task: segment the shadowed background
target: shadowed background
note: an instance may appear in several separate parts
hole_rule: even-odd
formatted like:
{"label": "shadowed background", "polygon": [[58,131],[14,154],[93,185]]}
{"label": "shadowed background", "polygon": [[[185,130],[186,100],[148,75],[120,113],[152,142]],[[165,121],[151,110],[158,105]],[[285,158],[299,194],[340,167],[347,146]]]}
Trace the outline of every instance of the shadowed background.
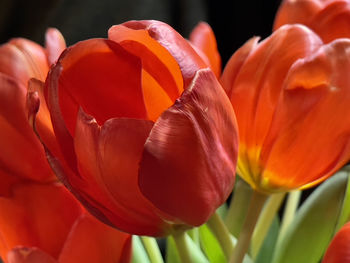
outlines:
{"label": "shadowed background", "polygon": [[281,0],[272,0],[268,1],[260,0],[240,1],[232,0],[123,0],[15,0],[0,0],[0,43],[4,43],[12,37],[26,37],[42,44],[46,27],[56,27],[61,31],[69,46],[80,40],[95,37],[106,37],[108,28],[113,25],[134,19],[154,19],[163,21],[171,25],[187,38],[191,30],[199,21],[206,21],[211,25],[217,37],[219,50],[225,63],[235,50],[251,37],[255,35],[266,37],[270,34],[274,17],[279,4]]}

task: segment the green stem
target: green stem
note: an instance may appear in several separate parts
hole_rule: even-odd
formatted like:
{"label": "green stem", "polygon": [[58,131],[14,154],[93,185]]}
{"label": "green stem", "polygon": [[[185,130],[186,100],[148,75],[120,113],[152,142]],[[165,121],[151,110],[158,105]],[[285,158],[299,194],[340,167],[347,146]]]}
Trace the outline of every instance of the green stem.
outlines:
{"label": "green stem", "polygon": [[234,249],[234,243],[229,231],[221,218],[216,212],[209,220],[207,224],[211,230],[218,240],[222,248],[227,260],[229,260],[230,257]]}
{"label": "green stem", "polygon": [[242,263],[245,254],[248,250],[251,238],[257,221],[264,204],[268,196],[264,194],[254,191],[251,199],[246,217],[244,224],[237,243],[232,256],[229,263]]}
{"label": "green stem", "polygon": [[251,247],[251,254],[253,259],[256,259],[257,256],[262,244],[271,225],[273,220],[281,205],[283,201],[286,194],[284,193],[277,193],[279,194],[274,194],[270,196],[263,209],[258,219],[258,221],[254,230],[252,238]]}
{"label": "green stem", "polygon": [[178,251],[180,256],[181,260],[182,263],[192,263],[191,254],[186,238],[186,233],[182,231],[174,234],[173,235],[174,240]]}
{"label": "green stem", "polygon": [[277,241],[276,245],[277,244],[279,244],[283,238],[288,227],[293,220],[294,217],[299,204],[300,199],[301,195],[301,191],[299,190],[289,192],[286,205],[284,212],[280,229]]}
{"label": "green stem", "polygon": [[141,239],[143,243],[148,255],[151,262],[152,263],[164,263],[162,256],[160,252],[159,247],[155,238],[148,237],[142,236]]}
{"label": "green stem", "polygon": [[199,246],[200,244],[199,231],[198,227],[194,228],[193,228],[189,230],[188,231],[189,236],[191,237],[195,244]]}
{"label": "green stem", "polygon": [[243,225],[244,221],[248,208],[247,202],[250,200],[253,191],[251,187],[246,183],[242,180],[237,180],[234,190],[233,194],[233,198],[229,206],[227,214],[225,218],[225,223],[227,227],[234,237],[238,238],[240,232]]}

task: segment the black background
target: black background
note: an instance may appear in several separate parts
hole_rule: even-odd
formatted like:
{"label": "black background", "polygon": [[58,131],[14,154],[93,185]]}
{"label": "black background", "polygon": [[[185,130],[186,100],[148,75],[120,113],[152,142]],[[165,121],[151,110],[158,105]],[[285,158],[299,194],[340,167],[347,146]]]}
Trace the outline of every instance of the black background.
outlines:
{"label": "black background", "polygon": [[212,26],[217,38],[219,50],[224,64],[235,50],[251,37],[255,35],[265,38],[270,34],[274,17],[279,4],[280,0],[186,0],[130,0],[124,1],[116,0],[0,0],[0,43],[4,43],[13,37],[25,37],[42,44],[46,27],[57,27],[63,34],[69,46],[78,41],[94,37],[106,37],[108,28],[113,25],[134,19],[157,19],[168,23],[181,33],[184,37],[188,37],[191,30],[199,21],[206,21]]}

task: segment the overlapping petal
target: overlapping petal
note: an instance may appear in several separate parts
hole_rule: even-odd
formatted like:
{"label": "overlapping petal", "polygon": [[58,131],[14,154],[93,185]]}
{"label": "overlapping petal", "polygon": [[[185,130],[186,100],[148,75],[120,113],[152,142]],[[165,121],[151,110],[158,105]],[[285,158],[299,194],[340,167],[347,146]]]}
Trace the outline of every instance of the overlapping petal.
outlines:
{"label": "overlapping petal", "polygon": [[[52,180],[52,173],[50,168],[46,161],[43,147],[35,135],[28,121],[28,112],[26,108],[26,95],[27,89],[22,83],[0,72],[0,143],[1,147],[0,156],[0,169],[5,173],[41,181]],[[21,162],[19,166],[19,159]]]}
{"label": "overlapping petal", "polygon": [[308,187],[326,179],[350,159],[350,146],[349,142],[350,132],[350,113],[348,105],[350,98],[350,79],[348,73],[350,69],[350,40],[342,39],[323,46],[313,54],[296,62],[289,71],[284,87],[283,95],[276,108],[276,112],[261,152],[261,158],[262,166],[266,168],[261,176],[270,179],[265,183],[290,189],[302,187]]}
{"label": "overlapping petal", "polygon": [[192,31],[189,39],[192,45],[193,45],[203,52],[207,58],[209,63],[208,64],[215,74],[218,79],[221,74],[221,57],[218,51],[216,39],[214,33],[212,29],[208,24],[204,22],[200,22]]}
{"label": "overlapping petal", "polygon": [[1,238],[0,243],[0,254],[6,259],[7,252],[19,245],[31,247],[33,246],[38,247],[55,257],[59,255],[62,246],[73,224],[77,217],[81,212],[80,206],[63,186],[56,184],[43,185],[23,182],[25,183],[17,184],[11,189],[11,197],[0,197],[0,225],[1,223],[0,234]]}
{"label": "overlapping petal", "polygon": [[350,261],[350,223],[348,223],[343,226],[335,236],[331,242],[326,252],[322,261],[322,263],[349,263]]}
{"label": "overlapping petal", "polygon": [[[110,28],[109,39],[94,39],[83,41],[67,49],[61,56],[50,72],[45,87],[54,130],[64,157],[60,158],[49,152],[49,160],[57,175],[90,212],[106,223],[117,228],[134,234],[158,236],[167,235],[175,228],[186,228],[204,223],[215,210],[228,196],[232,188],[234,179],[237,145],[237,137],[235,117],[226,95],[210,70],[201,68],[206,66],[200,57],[184,39],[168,25],[157,21],[132,21]],[[163,126],[169,112],[178,108],[180,104],[187,108],[185,115],[169,116],[169,120],[176,130],[180,124],[178,143],[183,143],[193,138],[196,149],[182,147],[181,154],[176,157],[176,141],[172,141],[169,149],[160,156],[157,151],[164,151],[164,147],[158,143],[151,143],[159,127]],[[167,208],[156,201],[150,193],[149,183],[162,176],[164,183],[160,190],[157,183],[153,183],[153,192],[173,191],[178,190],[177,197],[183,194],[192,200],[177,209],[174,196],[167,195],[168,204],[174,208]],[[185,156],[193,156],[192,149],[199,154],[192,165],[198,169],[194,169],[183,161]],[[187,190],[177,182],[172,190],[169,183],[176,181],[191,182]],[[198,77],[189,85],[196,73]],[[147,182],[145,189],[139,187]],[[201,190],[194,191],[199,184]],[[152,169],[158,173],[152,175]]]}
{"label": "overlapping petal", "polygon": [[171,108],[164,112],[155,124],[146,142],[140,166],[140,172],[139,183],[142,193],[148,198],[160,209],[190,225],[202,225],[219,205],[225,201],[233,187],[235,168],[235,157],[237,153],[238,139],[237,134],[231,131],[237,130],[235,116],[223,90],[212,72],[208,70],[201,70],[197,74],[192,84],[175,103]]}
{"label": "overlapping petal", "polygon": [[[255,46],[256,40],[251,40],[253,45],[253,49],[242,63],[239,55],[234,55],[228,65],[234,65],[232,68],[225,69],[222,79],[226,90],[230,91],[230,97],[232,105],[236,113],[237,119],[239,125],[240,141],[240,151],[238,165],[238,169],[241,176],[246,180],[253,185],[255,180],[259,180],[263,167],[261,167],[259,159],[262,146],[270,126],[275,109],[276,104],[280,96],[282,90],[282,86],[289,69],[296,60],[310,54],[320,47],[322,42],[317,35],[305,27],[301,26],[284,26],[277,31],[264,41]],[[238,73],[235,64],[242,65]]]}
{"label": "overlapping petal", "polygon": [[284,0],[282,3],[278,11],[274,24],[274,30],[285,24],[301,23],[307,26],[313,30],[322,38],[325,43],[328,43],[338,38],[350,37],[350,2],[347,0],[338,0],[334,1],[330,0]]}

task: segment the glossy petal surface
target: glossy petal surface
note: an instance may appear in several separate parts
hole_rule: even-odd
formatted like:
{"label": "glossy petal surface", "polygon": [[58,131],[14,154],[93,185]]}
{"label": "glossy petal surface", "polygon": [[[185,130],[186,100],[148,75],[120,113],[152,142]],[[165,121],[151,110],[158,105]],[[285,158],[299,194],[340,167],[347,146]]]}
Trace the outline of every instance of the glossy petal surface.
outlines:
{"label": "glossy petal surface", "polygon": [[198,225],[204,223],[220,204],[225,201],[232,189],[235,175],[235,158],[237,151],[238,137],[236,131],[236,120],[230,104],[223,90],[212,72],[208,70],[201,70],[197,74],[192,84],[172,107],[163,113],[156,123],[146,142],[140,166],[139,183],[142,193],[149,199],[161,210],[187,224]]}
{"label": "glossy petal surface", "polygon": [[39,45],[29,40],[19,38],[17,39],[13,39],[9,42],[1,46],[0,47],[0,72],[12,77],[17,80],[21,82],[23,85],[27,85],[27,81],[31,78],[36,78],[43,81],[45,80],[48,69],[48,65],[45,52],[43,48]]}
{"label": "glossy petal surface", "polygon": [[80,207],[74,200],[70,193],[60,185],[42,185],[25,183],[27,184],[19,184],[12,188],[12,196],[5,198],[0,198],[0,222],[1,226],[0,233],[1,238],[0,243],[0,255],[5,258],[8,251],[19,245],[30,247],[34,246],[39,247],[53,257],[58,257],[61,248],[73,223],[81,212]]}
{"label": "glossy petal surface", "polygon": [[162,22],[153,20],[144,20],[142,21],[130,21],[123,24],[122,25],[131,29],[138,30],[146,30],[150,36],[166,48],[175,59],[179,65],[183,76],[185,88],[190,84],[197,70],[207,67],[204,61],[200,57],[193,49],[189,43],[178,33],[172,28],[168,25]]}
{"label": "glossy petal surface", "polygon": [[346,223],[335,236],[331,242],[328,248],[322,261],[322,263],[349,263],[350,261],[350,223]]}
{"label": "glossy petal surface", "polygon": [[[122,230],[137,234],[160,235],[164,234],[162,229],[165,225],[156,213],[155,209],[148,200],[145,199],[138,188],[137,179],[139,163],[145,141],[153,125],[152,121],[129,119],[113,119],[109,120],[100,128],[95,121],[81,112],[79,115],[75,140],[75,147],[79,165],[79,171],[82,178],[83,182],[75,185],[77,191],[83,190],[88,195],[97,200],[113,213],[105,213],[113,225]],[[85,189],[80,186],[86,185]]]}
{"label": "glossy petal surface", "polygon": [[46,32],[45,37],[45,48],[46,48],[48,64],[51,65],[55,63],[59,57],[66,47],[66,44],[64,39],[62,35],[57,29],[53,28],[49,28]]}
{"label": "glossy petal surface", "polygon": [[22,247],[16,247],[9,252],[7,256],[7,261],[5,262],[12,263],[58,263],[57,261],[48,254],[41,250],[37,248],[33,247],[34,248]]}
{"label": "glossy petal surface", "polygon": [[272,122],[269,133],[265,140],[261,154],[261,160],[265,169],[263,177],[267,178],[267,184],[290,188],[307,187],[317,183],[328,177],[348,161],[350,157],[350,146],[349,142],[350,132],[350,111],[348,105],[350,98],[350,78],[348,73],[350,69],[350,41],[343,38],[322,47],[314,54],[296,62],[291,69],[286,79],[283,95],[276,108],[276,113]]}
{"label": "glossy petal surface", "polygon": [[251,52],[253,52],[257,46],[259,39],[258,37],[254,37],[249,40],[241,47],[234,53],[226,65],[223,73],[220,80],[222,85],[229,97],[231,97],[231,92],[237,76],[240,71],[241,68],[247,58]]}
{"label": "glossy petal surface", "polygon": [[130,261],[131,251],[131,235],[121,232],[102,223],[88,214],[83,214],[75,223],[70,232],[62,250],[59,259],[60,263],[94,262],[113,263],[125,263]]}
{"label": "glossy petal surface", "polygon": [[284,0],[282,3],[278,11],[274,24],[274,30],[285,24],[301,23],[309,27],[319,35],[326,44],[338,38],[346,38],[350,37],[350,4],[348,0]]}
{"label": "glossy petal surface", "polygon": [[[0,144],[1,148],[0,155],[0,166],[1,170],[14,176],[19,176],[42,181],[49,180],[52,173],[50,168],[47,163],[42,145],[36,137],[27,119],[26,98],[26,88],[24,85],[8,76],[0,73]],[[18,160],[21,160],[21,165],[18,164]]]}
{"label": "glossy petal surface", "polygon": [[189,39],[191,43],[202,51],[206,55],[208,59],[210,64],[210,68],[212,69],[215,74],[218,79],[221,74],[221,58],[219,53],[217,49],[217,44],[216,39],[214,33],[208,23],[200,22],[193,30],[190,35]]}
{"label": "glossy petal surface", "polygon": [[69,48],[63,53],[58,62],[53,68],[46,85],[48,86],[48,104],[51,114],[54,129],[62,151],[65,156],[67,162],[74,171],[76,169],[75,158],[73,155],[73,145],[72,138],[75,133],[76,121],[79,107],[82,107],[84,111],[93,116],[101,126],[108,118],[119,117],[146,118],[146,113],[141,86],[141,64],[138,58],[127,52],[119,45],[112,41],[100,39],[90,39],[79,43]]}

